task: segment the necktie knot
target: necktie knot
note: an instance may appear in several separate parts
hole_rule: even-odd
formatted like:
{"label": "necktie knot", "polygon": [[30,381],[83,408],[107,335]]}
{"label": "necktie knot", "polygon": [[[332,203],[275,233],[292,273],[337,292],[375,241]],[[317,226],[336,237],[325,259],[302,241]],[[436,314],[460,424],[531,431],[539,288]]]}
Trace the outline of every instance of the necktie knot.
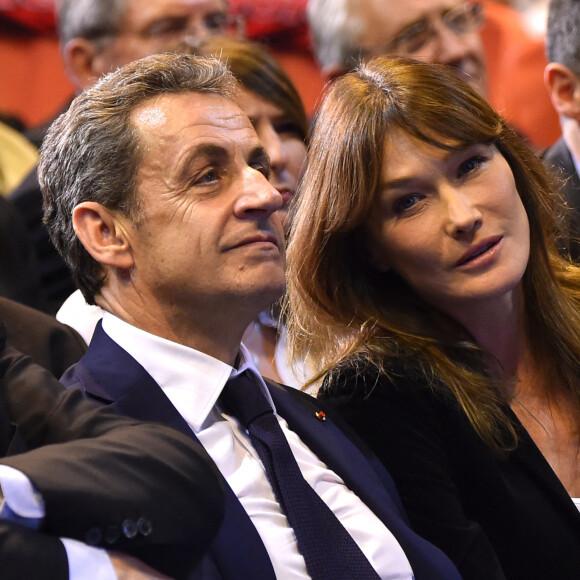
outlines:
{"label": "necktie knot", "polygon": [[263,415],[268,413],[273,414],[273,410],[266,397],[262,391],[259,384],[254,380],[249,372],[245,371],[236,377],[227,382],[220,396],[219,400],[225,411],[236,417],[246,429],[253,421]]}

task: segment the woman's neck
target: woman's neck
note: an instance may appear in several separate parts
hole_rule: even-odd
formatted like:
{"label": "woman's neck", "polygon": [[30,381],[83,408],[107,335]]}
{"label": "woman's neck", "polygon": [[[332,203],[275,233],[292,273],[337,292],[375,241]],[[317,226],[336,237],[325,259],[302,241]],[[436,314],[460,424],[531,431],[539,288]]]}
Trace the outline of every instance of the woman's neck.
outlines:
{"label": "woman's neck", "polygon": [[548,371],[532,350],[527,334],[524,322],[523,298],[520,292],[515,292],[497,301],[473,305],[455,317],[471,334],[479,347],[493,356],[500,364],[500,376],[506,389],[505,394],[513,411],[570,495],[574,497],[580,497],[580,433],[577,415],[557,383],[560,379]]}
{"label": "woman's neck", "polygon": [[523,318],[523,300],[519,291],[513,291],[499,300],[487,301],[476,304],[470,304],[463,310],[455,310],[453,314],[455,319],[468,331],[482,350],[490,354],[493,359],[499,363],[501,377],[509,380],[517,376],[521,362],[527,348]]}

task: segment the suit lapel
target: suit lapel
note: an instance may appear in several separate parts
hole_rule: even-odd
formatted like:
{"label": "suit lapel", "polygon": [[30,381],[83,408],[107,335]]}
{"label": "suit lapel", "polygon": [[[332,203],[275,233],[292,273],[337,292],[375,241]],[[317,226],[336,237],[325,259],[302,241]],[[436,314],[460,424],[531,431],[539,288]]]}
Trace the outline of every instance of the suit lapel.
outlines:
{"label": "suit lapel", "polygon": [[[360,447],[355,443],[358,439],[331,408],[321,405],[319,401],[296,390],[266,381],[278,412],[287,422],[290,428],[298,434],[302,440],[325,464],[342,478],[349,489],[355,493],[375,514],[396,538],[407,557],[417,580],[460,580],[458,572],[447,556],[437,548],[416,534],[411,529],[392,478],[385,469],[371,453],[366,454],[364,444]],[[320,420],[315,413],[324,410],[326,420]]]}
{"label": "suit lapel", "polygon": [[[80,386],[88,397],[113,406],[120,414],[147,421],[156,421],[177,429],[200,443],[188,425],[157,384],[141,365],[105,333],[99,323],[87,352],[78,364],[67,371],[62,379],[65,384]],[[214,563],[202,562],[200,567],[203,578],[218,578],[244,580],[248,578],[258,578],[266,580],[276,580],[271,562],[261,539],[250,519],[226,481],[222,479],[226,494],[225,516],[224,521],[210,550]]]}
{"label": "suit lapel", "polygon": [[[323,407],[319,401],[300,392],[282,387],[268,381],[268,386],[279,414],[287,421],[290,428],[295,431],[312,451],[345,481],[346,485],[360,497],[375,513],[382,512],[387,505],[389,513],[396,513],[401,518],[405,518],[394,483],[385,470],[378,463],[379,474],[369,466],[369,459],[353,441],[345,435],[345,426],[336,422],[342,423],[328,407]],[[315,414],[324,408],[325,420],[320,420]]]}
{"label": "suit lapel", "polygon": [[519,435],[520,439],[517,448],[510,453],[510,460],[518,469],[527,474],[528,480],[541,489],[541,495],[548,502],[552,502],[562,517],[566,517],[574,528],[578,529],[578,523],[580,519],[580,513],[556,474],[531,437],[512,410],[508,408],[508,413],[515,425],[519,426]]}

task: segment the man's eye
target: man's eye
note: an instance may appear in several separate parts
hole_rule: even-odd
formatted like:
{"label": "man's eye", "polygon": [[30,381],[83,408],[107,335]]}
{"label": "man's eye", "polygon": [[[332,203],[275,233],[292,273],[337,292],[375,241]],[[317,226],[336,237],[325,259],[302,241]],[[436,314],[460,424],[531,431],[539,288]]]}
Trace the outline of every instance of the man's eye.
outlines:
{"label": "man's eye", "polygon": [[217,171],[216,171],[212,169],[206,172],[200,177],[195,180],[195,184],[204,184],[211,183],[215,182],[218,178],[218,176]]}
{"label": "man's eye", "polygon": [[214,14],[207,15],[204,19],[204,25],[207,30],[215,32],[224,32],[228,24],[228,16],[224,13],[212,13]]}
{"label": "man's eye", "polygon": [[173,19],[167,19],[153,24],[149,30],[149,36],[154,37],[161,37],[179,34],[185,31],[188,26],[188,20],[181,18],[177,18]]}
{"label": "man's eye", "polygon": [[267,162],[255,162],[251,164],[252,168],[261,173],[267,178],[265,179],[269,179],[271,174],[271,167],[269,163]]}
{"label": "man's eye", "polygon": [[396,50],[400,50],[406,53],[412,53],[417,51],[426,43],[429,38],[430,32],[430,27],[427,21],[419,21],[404,29],[392,42],[393,48]]}

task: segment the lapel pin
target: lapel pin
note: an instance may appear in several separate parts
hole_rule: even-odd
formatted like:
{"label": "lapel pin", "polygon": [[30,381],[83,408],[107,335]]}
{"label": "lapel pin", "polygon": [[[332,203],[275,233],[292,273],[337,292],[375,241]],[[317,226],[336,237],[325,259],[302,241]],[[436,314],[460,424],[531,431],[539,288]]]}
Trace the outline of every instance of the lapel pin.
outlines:
{"label": "lapel pin", "polygon": [[316,411],[315,414],[316,418],[321,421],[326,421],[326,413],[323,411]]}

